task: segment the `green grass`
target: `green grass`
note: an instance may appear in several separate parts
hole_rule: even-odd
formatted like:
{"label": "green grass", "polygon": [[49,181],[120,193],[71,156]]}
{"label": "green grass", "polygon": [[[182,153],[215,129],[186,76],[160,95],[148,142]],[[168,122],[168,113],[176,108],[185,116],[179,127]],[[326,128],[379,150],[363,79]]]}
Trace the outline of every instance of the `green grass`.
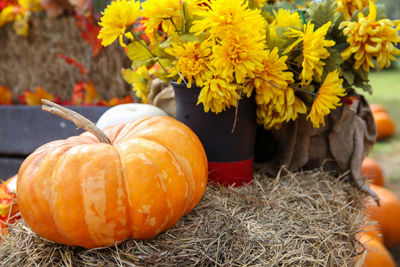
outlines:
{"label": "green grass", "polygon": [[396,132],[394,136],[388,139],[377,142],[370,154],[370,156],[378,161],[382,166],[384,170],[387,182],[400,183],[400,68],[398,67],[393,69],[377,72],[370,72],[370,82],[373,89],[373,95],[364,94],[369,102],[370,103],[378,103],[384,105],[394,119],[396,126]]}

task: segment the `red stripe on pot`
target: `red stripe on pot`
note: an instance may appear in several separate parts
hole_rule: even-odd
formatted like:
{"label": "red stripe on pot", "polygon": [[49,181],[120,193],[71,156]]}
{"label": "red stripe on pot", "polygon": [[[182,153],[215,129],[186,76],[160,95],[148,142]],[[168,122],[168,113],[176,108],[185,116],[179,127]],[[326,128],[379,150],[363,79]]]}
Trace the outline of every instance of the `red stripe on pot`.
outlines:
{"label": "red stripe on pot", "polygon": [[209,176],[208,176],[210,181],[222,184],[226,186],[241,186],[247,184],[251,182],[253,178],[253,158],[249,158],[251,159],[241,161],[231,162],[208,162]]}

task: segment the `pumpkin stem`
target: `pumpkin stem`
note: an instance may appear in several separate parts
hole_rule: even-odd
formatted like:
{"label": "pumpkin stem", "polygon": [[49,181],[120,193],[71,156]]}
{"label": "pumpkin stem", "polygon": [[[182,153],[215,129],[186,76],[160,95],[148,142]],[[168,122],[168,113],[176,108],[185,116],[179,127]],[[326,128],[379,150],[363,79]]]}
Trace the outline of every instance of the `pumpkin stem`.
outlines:
{"label": "pumpkin stem", "polygon": [[111,142],[107,136],[92,122],[83,116],[76,112],[64,107],[47,100],[41,98],[42,106],[42,110],[49,112],[64,118],[75,123],[78,128],[81,128],[91,133],[97,137],[100,142],[108,144],[111,144]]}

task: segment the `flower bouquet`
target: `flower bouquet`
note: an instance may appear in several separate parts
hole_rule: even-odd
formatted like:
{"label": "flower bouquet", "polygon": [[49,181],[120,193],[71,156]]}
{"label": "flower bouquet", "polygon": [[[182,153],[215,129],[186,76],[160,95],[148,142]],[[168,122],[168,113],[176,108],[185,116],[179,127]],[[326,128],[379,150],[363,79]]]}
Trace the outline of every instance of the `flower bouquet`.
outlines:
{"label": "flower bouquet", "polygon": [[356,87],[371,92],[368,82],[369,69],[388,67],[400,52],[395,46],[399,41],[400,22],[385,19],[382,10],[376,7],[374,1],[360,1],[330,0],[312,3],[306,7],[283,1],[274,1],[214,0],[207,1],[191,0],[149,0],[142,3],[124,0],[115,0],[103,12],[100,24],[102,28],[98,36],[106,47],[118,38],[132,62],[132,69],[123,71],[125,79],[131,82],[138,96],[146,96],[148,88],[146,84],[153,76],[181,84],[191,90],[197,87],[196,103],[206,112],[220,114],[229,109],[238,109],[238,104],[251,97],[255,101],[257,123],[267,129],[276,129],[303,116],[316,128],[324,126],[326,116],[339,106],[349,101],[348,96],[354,93]]}

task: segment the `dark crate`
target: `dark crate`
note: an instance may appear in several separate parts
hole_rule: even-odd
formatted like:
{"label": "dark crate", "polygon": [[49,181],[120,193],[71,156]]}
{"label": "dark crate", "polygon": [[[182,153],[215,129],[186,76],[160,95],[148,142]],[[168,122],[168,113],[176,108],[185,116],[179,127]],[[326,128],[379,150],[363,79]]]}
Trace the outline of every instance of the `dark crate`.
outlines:
{"label": "dark crate", "polygon": [[[78,128],[71,122],[57,116],[41,110],[41,106],[24,106],[14,105],[12,106],[0,106],[0,179],[8,178],[11,175],[16,174],[23,159],[40,146],[50,141],[67,138],[67,137],[80,134],[84,131]],[[81,114],[95,123],[101,115],[109,108],[107,107],[90,107],[70,106],[69,108]]]}

